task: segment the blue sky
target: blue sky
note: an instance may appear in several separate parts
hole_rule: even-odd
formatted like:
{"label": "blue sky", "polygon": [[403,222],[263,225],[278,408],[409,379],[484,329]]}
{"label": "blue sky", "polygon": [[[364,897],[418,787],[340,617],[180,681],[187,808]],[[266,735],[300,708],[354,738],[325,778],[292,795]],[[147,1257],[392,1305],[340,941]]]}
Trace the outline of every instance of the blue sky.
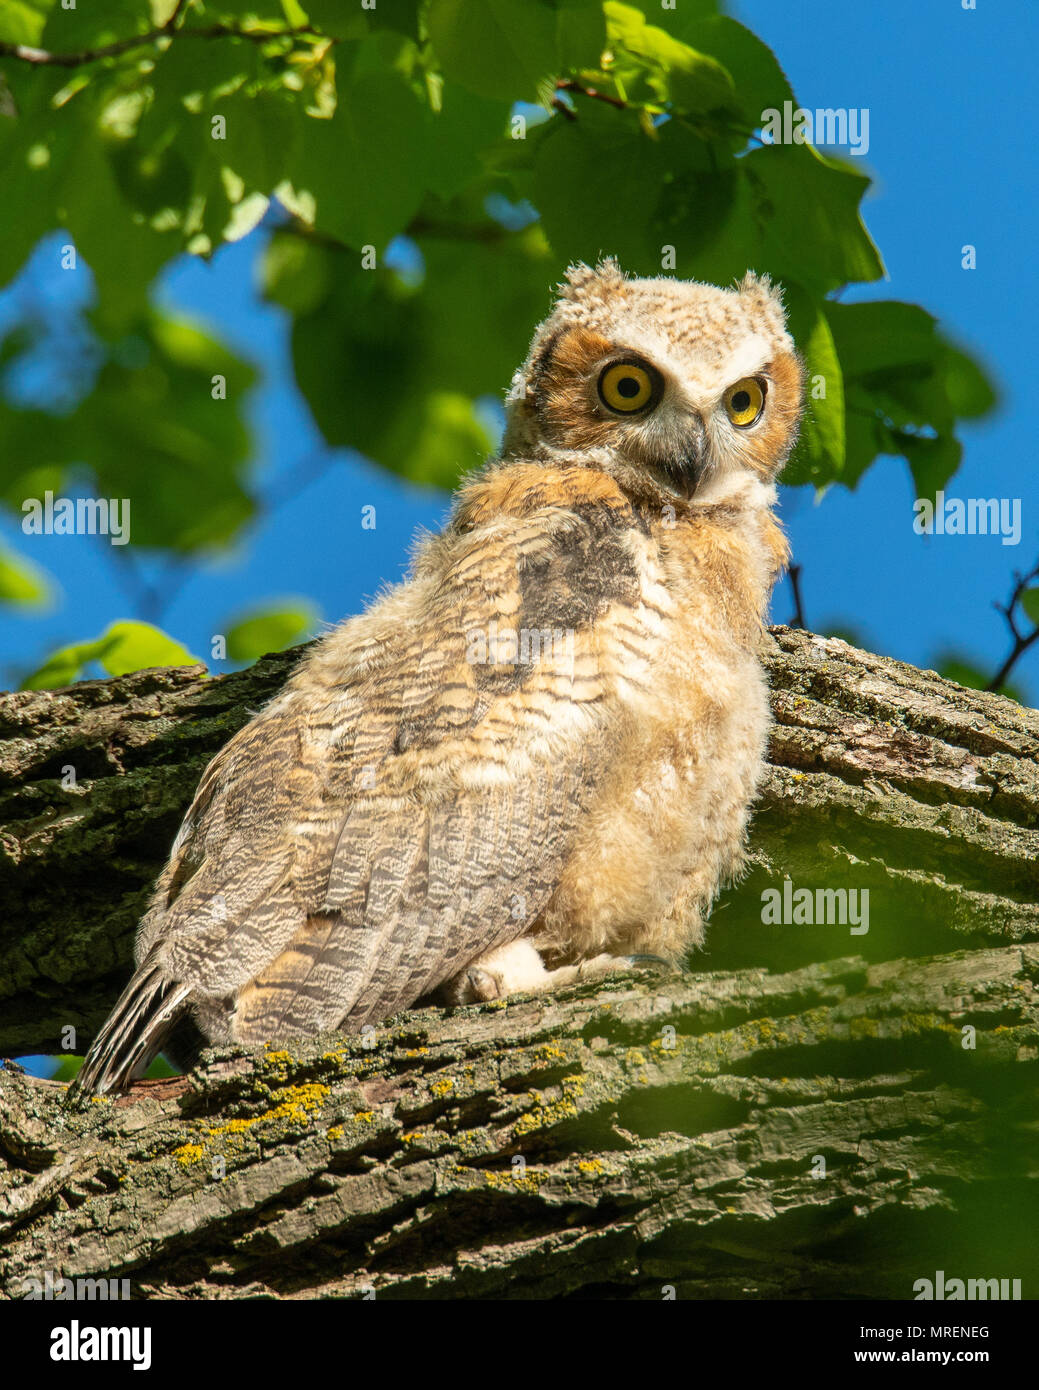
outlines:
{"label": "blue sky", "polygon": [[[950,648],[993,671],[1006,652],[1008,634],[992,602],[1007,597],[1014,569],[1031,569],[1039,544],[1032,420],[1031,318],[1035,307],[1032,100],[1034,55],[1039,45],[1039,5],[1016,4],[1012,18],[988,0],[965,12],[957,0],[872,0],[868,7],[817,0],[738,0],[729,10],[773,46],[804,107],[870,108],[870,150],[860,165],[877,180],[863,207],[866,222],[884,257],[890,280],[850,292],[846,298],[898,298],[921,304],[939,317],[945,330],[986,364],[1004,395],[998,413],[962,430],[966,460],[947,491],[957,496],[1022,498],[1023,532],[1019,546],[1003,546],[998,537],[917,536],[912,529],[914,488],[904,462],[887,458],[873,465],[854,493],[834,487],[818,502],[809,489],[783,489],[782,509],[803,574],[806,621],[815,628],[853,628],[865,646],[926,666]],[[184,257],[161,278],[158,293],[165,306],[196,316],[261,368],[263,383],[250,404],[258,439],[256,474],[262,488],[285,499],[243,536],[235,552],[189,573],[161,618],[164,628],[200,654],[231,617],[267,599],[308,596],[325,622],[356,612],[386,582],[401,578],[415,528],[438,525],[446,512],[447,495],[406,485],[353,455],[328,453],[292,380],[286,316],[257,299],[254,273],[263,230],[205,263]],[[0,684],[11,684],[59,644],[98,635],[114,618],[136,616],[114,548],[91,537],[34,537],[31,553],[61,584],[62,600],[50,614],[18,616],[0,608]],[[1031,651],[1018,669],[1015,680],[1032,700],[1039,696],[1039,650]],[[16,290],[37,300],[54,293],[53,274],[36,267]],[[29,554],[15,518],[0,518],[0,544]],[[774,620],[788,621],[793,608],[786,583],[774,598]],[[375,505],[377,529],[359,530],[358,509]],[[960,247],[977,246],[978,269],[961,269]]]}

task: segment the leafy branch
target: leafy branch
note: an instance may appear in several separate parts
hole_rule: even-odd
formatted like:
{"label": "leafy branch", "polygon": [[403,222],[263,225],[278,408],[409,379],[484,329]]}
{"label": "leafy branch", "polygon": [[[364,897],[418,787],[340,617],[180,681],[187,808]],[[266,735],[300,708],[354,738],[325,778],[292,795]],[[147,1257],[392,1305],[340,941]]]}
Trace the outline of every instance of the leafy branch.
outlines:
{"label": "leafy branch", "polygon": [[90,64],[148,46],[164,39],[181,38],[211,39],[229,37],[260,43],[283,38],[315,37],[337,42],[332,36],[326,35],[310,24],[277,29],[234,25],[222,22],[200,27],[177,27],[177,23],[190,0],[177,0],[174,10],[165,22],[138,35],[130,36],[93,48],[64,53],[50,51],[23,44],[0,41],[0,56],[7,56],[32,65],[72,68]]}
{"label": "leafy branch", "polygon": [[[555,82],[554,88],[557,93],[561,91],[581,95],[604,102],[618,109],[628,109],[629,103],[617,96],[604,92],[597,88],[584,85],[572,79],[561,78]],[[573,115],[572,111],[561,102],[553,101],[553,106],[557,109],[566,111],[568,115]]]}

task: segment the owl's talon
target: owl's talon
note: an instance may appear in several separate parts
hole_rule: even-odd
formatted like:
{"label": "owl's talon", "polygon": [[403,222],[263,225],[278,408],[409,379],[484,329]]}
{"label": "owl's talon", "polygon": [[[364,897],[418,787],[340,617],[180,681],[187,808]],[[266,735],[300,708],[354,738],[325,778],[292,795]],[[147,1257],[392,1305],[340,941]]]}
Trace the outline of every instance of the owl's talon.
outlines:
{"label": "owl's talon", "polygon": [[658,955],[646,953],[628,955],[624,958],[633,968],[650,969],[656,968],[669,971],[673,968],[672,962]]}
{"label": "owl's talon", "polygon": [[502,983],[501,978],[486,970],[476,967],[472,967],[466,971],[466,987],[464,993],[467,1002],[489,1002],[500,998],[502,994]]}

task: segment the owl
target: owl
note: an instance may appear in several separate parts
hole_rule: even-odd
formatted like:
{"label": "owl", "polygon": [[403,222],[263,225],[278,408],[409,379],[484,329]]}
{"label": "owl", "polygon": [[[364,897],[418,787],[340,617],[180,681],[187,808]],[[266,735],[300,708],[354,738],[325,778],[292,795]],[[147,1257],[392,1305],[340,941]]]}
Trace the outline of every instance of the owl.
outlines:
{"label": "owl", "polygon": [[775,515],[775,479],[796,438],[802,406],[802,371],[776,287],[750,272],[734,290],[669,278],[630,278],[608,261],[572,266],[508,391],[502,452],[460,487],[446,528],[419,545],[407,580],[319,640],[275,699],[225,745],[206,769],[137,933],[135,973],[89,1053],[75,1089],[81,1094],[123,1088],[150,1063],[184,1013],[210,1042],[254,1045],[336,1029],[356,1032],[422,1000],[459,1004],[570,984],[650,955],[673,963],[702,941],[704,919],[721,884],[739,871],[768,731],[767,689],[757,652],[770,590],[789,553]]}

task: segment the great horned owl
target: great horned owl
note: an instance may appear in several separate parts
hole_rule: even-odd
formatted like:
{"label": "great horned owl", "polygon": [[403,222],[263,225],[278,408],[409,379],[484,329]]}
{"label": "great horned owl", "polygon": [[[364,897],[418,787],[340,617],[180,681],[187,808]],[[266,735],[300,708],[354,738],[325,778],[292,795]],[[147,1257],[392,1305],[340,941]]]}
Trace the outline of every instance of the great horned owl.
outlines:
{"label": "great horned owl", "polygon": [[774,478],[796,440],[803,376],[775,289],[750,273],[734,291],[669,278],[629,279],[612,260],[572,268],[509,391],[502,454],[462,486],[445,531],[421,543],[408,580],[320,640],[276,699],[234,737],[207,768],[137,934],[137,970],[91,1050],[77,1086],[81,1093],[123,1087],[153,1059],[179,1015],[189,1010],[210,1041],[252,1043],[374,1024],[430,995],[457,1002],[566,983],[647,952],[673,961],[703,938],[703,918],[721,882],[740,867],[748,812],[761,772],[769,713],[757,648],[769,591],[788,554],[774,515]]}

